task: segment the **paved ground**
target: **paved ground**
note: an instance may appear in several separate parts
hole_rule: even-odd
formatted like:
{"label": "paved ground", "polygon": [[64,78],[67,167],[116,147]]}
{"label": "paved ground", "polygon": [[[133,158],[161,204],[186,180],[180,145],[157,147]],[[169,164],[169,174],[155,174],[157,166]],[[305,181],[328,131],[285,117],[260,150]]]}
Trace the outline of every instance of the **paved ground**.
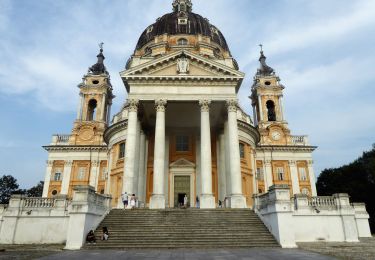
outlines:
{"label": "paved ground", "polygon": [[375,260],[375,237],[367,239],[361,239],[361,243],[326,243],[322,242],[314,243],[299,243],[300,249],[280,249],[276,248],[268,249],[220,249],[216,250],[212,249],[206,250],[201,249],[163,250],[135,250],[117,251],[109,250],[95,251],[91,250],[71,251],[64,251],[62,245],[26,245],[18,246],[0,245],[0,260],[7,259],[50,259],[54,260],[67,259],[71,260],[78,259],[102,260],[105,259],[118,259],[173,260],[187,259],[198,260],[266,260],[301,260],[332,260],[336,259],[355,260]]}

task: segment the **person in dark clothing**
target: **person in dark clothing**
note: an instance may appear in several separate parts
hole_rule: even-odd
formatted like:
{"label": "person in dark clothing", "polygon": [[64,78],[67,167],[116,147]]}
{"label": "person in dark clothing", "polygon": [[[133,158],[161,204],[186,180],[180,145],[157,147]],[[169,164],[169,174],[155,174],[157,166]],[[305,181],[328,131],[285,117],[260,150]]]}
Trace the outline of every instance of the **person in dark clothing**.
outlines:
{"label": "person in dark clothing", "polygon": [[89,244],[94,243],[95,245],[96,241],[96,240],[93,230],[90,230],[88,234],[87,235],[86,239],[86,243],[91,243]]}
{"label": "person in dark clothing", "polygon": [[109,236],[109,232],[107,227],[103,227],[102,231],[103,230],[102,240],[108,240]]}

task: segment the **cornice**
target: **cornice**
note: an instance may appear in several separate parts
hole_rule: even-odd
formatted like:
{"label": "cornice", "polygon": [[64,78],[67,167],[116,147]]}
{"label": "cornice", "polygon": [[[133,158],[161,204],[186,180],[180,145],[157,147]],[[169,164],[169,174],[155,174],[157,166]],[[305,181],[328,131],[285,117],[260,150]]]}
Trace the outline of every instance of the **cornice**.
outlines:
{"label": "cornice", "polygon": [[289,145],[291,146],[279,145],[259,145],[255,148],[258,150],[265,151],[305,151],[312,152],[318,147],[316,146],[295,146]]}
{"label": "cornice", "polygon": [[104,141],[108,144],[111,137],[115,134],[127,128],[127,126],[128,122],[127,119],[123,120],[114,124],[107,128],[105,132],[104,133]]}
{"label": "cornice", "polygon": [[256,128],[249,124],[245,122],[238,120],[237,121],[238,127],[243,130],[248,131],[252,134],[253,137],[255,137],[255,142],[256,144],[259,143],[260,139],[260,134]]}
{"label": "cornice", "polygon": [[108,150],[107,145],[99,145],[101,146],[95,145],[80,145],[82,146],[76,145],[50,145],[48,146],[43,146],[44,149],[49,152],[52,151],[101,151],[105,152]]}

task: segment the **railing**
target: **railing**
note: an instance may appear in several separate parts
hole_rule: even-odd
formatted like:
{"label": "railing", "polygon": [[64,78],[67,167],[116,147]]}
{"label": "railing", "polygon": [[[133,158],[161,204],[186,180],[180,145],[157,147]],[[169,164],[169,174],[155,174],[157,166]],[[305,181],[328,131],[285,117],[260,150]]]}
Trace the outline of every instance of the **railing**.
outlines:
{"label": "railing", "polygon": [[291,136],[291,141],[293,145],[299,145],[304,146],[309,145],[308,139],[307,136]]}
{"label": "railing", "polygon": [[69,144],[70,135],[64,135],[56,134],[58,135],[53,135],[52,140],[52,144],[55,145],[65,145]]}
{"label": "railing", "polygon": [[336,206],[336,202],[334,198],[335,197],[327,196],[321,196],[317,197],[313,197],[309,198],[308,203],[309,206],[316,207],[332,207]]}
{"label": "railing", "polygon": [[49,198],[24,198],[23,201],[23,207],[28,208],[51,208],[55,206],[55,199]]}

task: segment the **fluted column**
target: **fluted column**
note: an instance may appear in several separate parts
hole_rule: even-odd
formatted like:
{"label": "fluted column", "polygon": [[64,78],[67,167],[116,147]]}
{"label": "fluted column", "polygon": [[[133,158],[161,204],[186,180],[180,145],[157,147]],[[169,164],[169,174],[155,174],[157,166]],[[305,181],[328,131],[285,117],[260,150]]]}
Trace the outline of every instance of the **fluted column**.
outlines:
{"label": "fluted column", "polygon": [[105,194],[111,194],[111,186],[110,188],[111,182],[111,175],[113,156],[113,148],[110,148],[108,156],[107,171],[106,179],[105,190]]}
{"label": "fluted column", "polygon": [[69,160],[64,162],[64,167],[62,179],[61,191],[60,194],[63,195],[68,195],[69,190],[70,180],[72,169],[73,161]]}
{"label": "fluted column", "polygon": [[160,99],[155,101],[156,113],[155,139],[154,156],[154,160],[153,193],[150,200],[150,209],[165,209],[164,179],[165,161],[165,112],[167,101],[162,99]]}
{"label": "fluted column", "polygon": [[139,175],[140,161],[139,163],[140,155],[140,139],[141,125],[138,119],[137,123],[136,140],[136,147],[135,160],[135,164],[134,171],[135,173],[133,181],[134,181],[134,187],[133,192],[136,196],[140,195],[138,193],[138,185]]}
{"label": "fluted column", "polygon": [[140,146],[139,165],[139,170],[138,189],[138,197],[141,202],[145,202],[145,198],[146,174],[146,138],[145,134],[142,130],[140,136]]}
{"label": "fluted column", "polygon": [[43,190],[42,197],[48,197],[48,193],[49,187],[52,171],[53,165],[53,161],[51,160],[49,160],[46,162],[47,164],[45,176]]}
{"label": "fluted column", "polygon": [[[229,148],[229,132],[228,121],[225,121],[224,126],[225,152],[225,169],[226,187],[226,197],[229,198],[231,193],[231,182],[230,167]],[[227,206],[229,205],[224,205]]]}
{"label": "fluted column", "polygon": [[240,163],[239,140],[238,134],[237,115],[237,100],[233,99],[227,100],[228,116],[228,124],[229,146],[230,169],[231,183],[231,189],[230,208],[246,208],[246,202],[245,198],[242,193],[242,188],[241,167]]}
{"label": "fluted column", "polygon": [[224,133],[221,133],[219,137],[219,183],[219,198],[222,202],[223,201],[226,195],[226,168],[225,149],[225,137]]}
{"label": "fluted column", "polygon": [[125,161],[122,192],[123,193],[127,192],[129,194],[134,193],[134,185],[135,165],[136,141],[137,121],[137,117],[139,101],[134,99],[130,99],[132,100],[128,100],[128,120],[127,135],[125,149]]}
{"label": "fluted column", "polygon": [[269,188],[269,187],[273,185],[273,181],[272,166],[272,161],[268,159],[267,158],[264,162],[265,170],[264,174],[265,180],[265,192],[267,192]]}
{"label": "fluted column", "polygon": [[296,163],[297,162],[293,160],[289,160],[289,165],[291,176],[292,186],[293,194],[298,194],[302,193],[300,191],[299,180],[298,171]]}
{"label": "fluted column", "polygon": [[200,208],[204,209],[205,208],[215,208],[215,200],[213,196],[212,189],[212,169],[211,146],[210,121],[209,108],[211,101],[207,100],[202,100],[198,102],[201,107],[201,168],[201,183],[202,187],[200,203]]}
{"label": "fluted column", "polygon": [[312,192],[311,196],[317,196],[316,183],[316,179],[313,167],[313,160],[309,160],[308,163],[308,172],[310,180],[311,190],[311,194]]}

